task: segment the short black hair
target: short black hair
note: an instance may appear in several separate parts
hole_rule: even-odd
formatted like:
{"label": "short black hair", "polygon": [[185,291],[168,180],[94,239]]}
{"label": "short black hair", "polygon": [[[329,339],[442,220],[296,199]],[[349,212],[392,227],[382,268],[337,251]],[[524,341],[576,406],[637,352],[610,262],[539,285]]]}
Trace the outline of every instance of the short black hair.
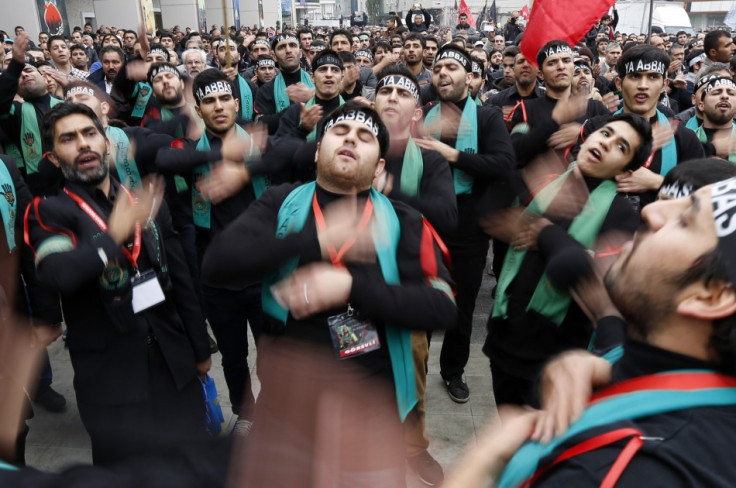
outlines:
{"label": "short black hair", "polygon": [[729,32],[722,30],[716,30],[709,32],[705,35],[703,48],[705,53],[709,58],[709,51],[712,49],[717,49],[719,44],[719,40],[724,37],[732,38]]}
{"label": "short black hair", "polygon": [[425,44],[422,46],[426,48],[426,42],[434,42],[439,48],[439,42],[437,38],[431,35],[428,35],[424,37]]}
{"label": "short black hair", "polygon": [[301,42],[301,36],[302,34],[306,34],[313,35],[312,31],[310,29],[306,28],[301,28],[297,33],[297,40],[298,38]]}
{"label": "short black hair", "polygon": [[418,33],[413,32],[409,34],[408,34],[402,43],[402,46],[406,44],[407,42],[412,41],[419,41],[423,49],[426,48],[426,43],[425,38],[418,34]]}
{"label": "short black hair", "polygon": [[97,130],[105,137],[105,131],[101,122],[92,109],[85,105],[69,102],[63,102],[54,106],[44,115],[42,126],[42,136],[43,144],[52,148],[54,147],[54,132],[57,122],[62,119],[69,116],[78,114],[87,116],[92,120]]}
{"label": "short black hair", "polygon": [[101,60],[104,54],[111,52],[118,54],[120,57],[121,61],[125,61],[125,55],[123,51],[119,46],[110,44],[110,45],[101,48],[99,54],[99,59]]}
{"label": "short black hair", "polygon": [[86,53],[86,49],[84,45],[77,43],[75,43],[71,45],[69,49],[71,53],[76,50],[80,50]]}
{"label": "short black hair", "polygon": [[345,51],[337,53],[342,61],[344,62],[342,63],[350,63],[355,64],[356,60],[355,61],[355,56],[350,52],[346,52]]}
{"label": "short black hair", "polygon": [[376,52],[379,47],[384,49],[384,51],[390,52],[392,48],[392,47],[388,42],[384,40],[379,40],[381,41],[376,42],[371,50],[375,58],[375,56]]}
{"label": "short black hair", "polygon": [[129,29],[124,31],[123,35],[128,34],[133,34],[137,40],[138,38],[138,34],[133,30],[132,30]]}
{"label": "short black hair", "polygon": [[163,31],[159,31],[159,39],[161,39],[165,37],[171,38],[173,42],[174,38],[174,36],[171,32],[162,30]]}
{"label": "short black hair", "polygon": [[47,42],[47,47],[50,49],[51,46],[54,41],[60,41],[64,43],[66,46],[66,40],[64,36],[62,35],[52,35],[54,36],[50,36]]}
{"label": "short black hair", "polygon": [[686,188],[689,193],[694,192],[704,186],[736,176],[736,165],[723,159],[717,158],[704,158],[684,162],[677,165],[668,172],[665,176],[660,189],[676,184],[682,189]]}
{"label": "short black hair", "polygon": [[352,43],[352,33],[347,30],[343,29],[336,29],[330,34],[329,41],[329,47],[332,48],[332,43],[335,37],[342,36],[346,37],[348,41],[348,42]]}

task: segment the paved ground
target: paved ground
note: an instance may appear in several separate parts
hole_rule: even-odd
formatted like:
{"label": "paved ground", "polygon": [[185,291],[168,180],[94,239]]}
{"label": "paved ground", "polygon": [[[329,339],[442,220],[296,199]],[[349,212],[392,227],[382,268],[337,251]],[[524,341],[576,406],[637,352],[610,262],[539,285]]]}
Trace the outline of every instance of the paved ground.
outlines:
{"label": "paved ground", "polygon": [[[491,388],[491,380],[488,360],[480,350],[486,334],[485,321],[489,314],[491,305],[490,291],[496,279],[484,272],[483,285],[477,301],[474,319],[470,358],[466,371],[466,379],[471,392],[470,401],[465,404],[456,404],[448,396],[440,376],[438,359],[442,340],[442,334],[434,334],[431,344],[426,398],[427,408],[427,429],[431,444],[429,450],[446,469],[454,463],[467,444],[475,442],[476,432],[487,422],[498,418]],[[30,421],[30,432],[27,442],[26,458],[29,465],[44,470],[56,471],[71,464],[91,463],[91,453],[89,440],[80,420],[72,387],[72,371],[68,353],[60,340],[49,348],[54,374],[53,387],[67,398],[68,404],[66,412],[59,414],[52,414],[36,407],[36,417]],[[213,375],[221,391],[225,389],[219,353],[213,359]],[[229,411],[229,401],[220,395],[228,426],[234,421]],[[425,486],[409,472],[407,479],[409,488]],[[254,389],[257,394],[260,386],[254,372]],[[250,365],[254,364],[255,349],[251,348]]]}

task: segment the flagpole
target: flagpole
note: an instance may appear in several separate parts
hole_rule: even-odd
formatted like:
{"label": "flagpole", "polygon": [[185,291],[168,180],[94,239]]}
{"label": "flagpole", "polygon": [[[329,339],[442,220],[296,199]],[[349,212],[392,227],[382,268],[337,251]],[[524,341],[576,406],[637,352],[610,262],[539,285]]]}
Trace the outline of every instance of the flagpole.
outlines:
{"label": "flagpole", "polygon": [[650,7],[648,23],[648,39],[651,40],[652,28],[654,1],[655,0],[650,0]]}

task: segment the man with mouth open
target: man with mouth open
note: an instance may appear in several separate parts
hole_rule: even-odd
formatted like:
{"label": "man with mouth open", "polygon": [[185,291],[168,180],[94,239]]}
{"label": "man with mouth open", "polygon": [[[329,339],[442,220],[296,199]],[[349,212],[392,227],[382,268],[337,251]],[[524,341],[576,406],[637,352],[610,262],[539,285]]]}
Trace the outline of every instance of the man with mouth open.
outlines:
{"label": "man with mouth open", "polygon": [[[625,52],[618,62],[617,69],[616,87],[622,92],[623,106],[618,112],[633,113],[645,118],[653,125],[655,135],[654,154],[635,172],[617,175],[618,191],[626,194],[635,208],[639,210],[656,199],[657,193],[667,172],[680,162],[704,157],[702,146],[693,132],[680,124],[671,124],[666,117],[657,107],[657,103],[664,86],[668,83],[667,72],[670,60],[666,53],[652,46],[636,46]],[[600,117],[589,121],[584,128],[583,138],[599,127],[606,118]]]}
{"label": "man with mouth open", "polygon": [[703,123],[699,125],[695,132],[702,144],[707,156],[717,156],[724,159],[731,159],[731,146],[733,134],[736,129],[733,119],[736,114],[736,85],[730,77],[718,76],[709,80],[697,101],[698,108],[703,115]]}
{"label": "man with mouth open", "polygon": [[74,385],[81,418],[92,440],[92,453],[94,464],[109,464],[131,456],[154,452],[204,435],[202,392],[197,376],[204,377],[210,366],[210,356],[203,316],[199,308],[177,236],[171,225],[168,209],[162,202],[160,183],[145,184],[140,190],[128,190],[110,176],[107,160],[110,143],[99,120],[92,109],[84,105],[66,102],[54,107],[44,117],[43,136],[51,150],[49,158],[65,174],[65,187],[57,196],[34,200],[26,215],[27,243],[33,248],[39,277],[60,294],[68,333],[67,341],[75,374]]}
{"label": "man with mouth open", "polygon": [[627,200],[616,192],[616,176],[634,171],[643,164],[651,152],[652,139],[650,123],[633,113],[609,117],[602,128],[590,135],[580,147],[576,163],[572,163],[567,171],[553,180],[535,194],[521,195],[520,200],[531,201],[519,218],[517,226],[509,235],[512,239],[499,278],[493,312],[488,322],[488,335],[483,350],[490,358],[494,393],[497,403],[536,404],[535,381],[543,365],[550,357],[566,349],[587,347],[592,331],[589,320],[572,300],[569,291],[552,286],[545,272],[568,256],[584,249],[601,259],[606,255],[606,246],[601,239],[611,232],[632,235],[639,223],[638,217]]}

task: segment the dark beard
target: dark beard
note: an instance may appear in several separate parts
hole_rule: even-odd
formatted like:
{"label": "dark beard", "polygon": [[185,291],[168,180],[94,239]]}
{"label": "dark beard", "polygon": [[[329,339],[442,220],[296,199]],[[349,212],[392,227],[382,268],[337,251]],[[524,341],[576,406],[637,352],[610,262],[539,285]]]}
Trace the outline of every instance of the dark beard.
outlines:
{"label": "dark beard", "polygon": [[[108,154],[101,155],[93,151],[86,151],[79,154],[72,163],[65,161],[57,156],[60,163],[60,168],[64,177],[67,181],[84,185],[95,186],[101,183],[109,175],[109,167],[107,161]],[[100,166],[95,172],[89,173],[82,173],[77,168],[80,157],[87,153],[94,153],[101,162]]]}

